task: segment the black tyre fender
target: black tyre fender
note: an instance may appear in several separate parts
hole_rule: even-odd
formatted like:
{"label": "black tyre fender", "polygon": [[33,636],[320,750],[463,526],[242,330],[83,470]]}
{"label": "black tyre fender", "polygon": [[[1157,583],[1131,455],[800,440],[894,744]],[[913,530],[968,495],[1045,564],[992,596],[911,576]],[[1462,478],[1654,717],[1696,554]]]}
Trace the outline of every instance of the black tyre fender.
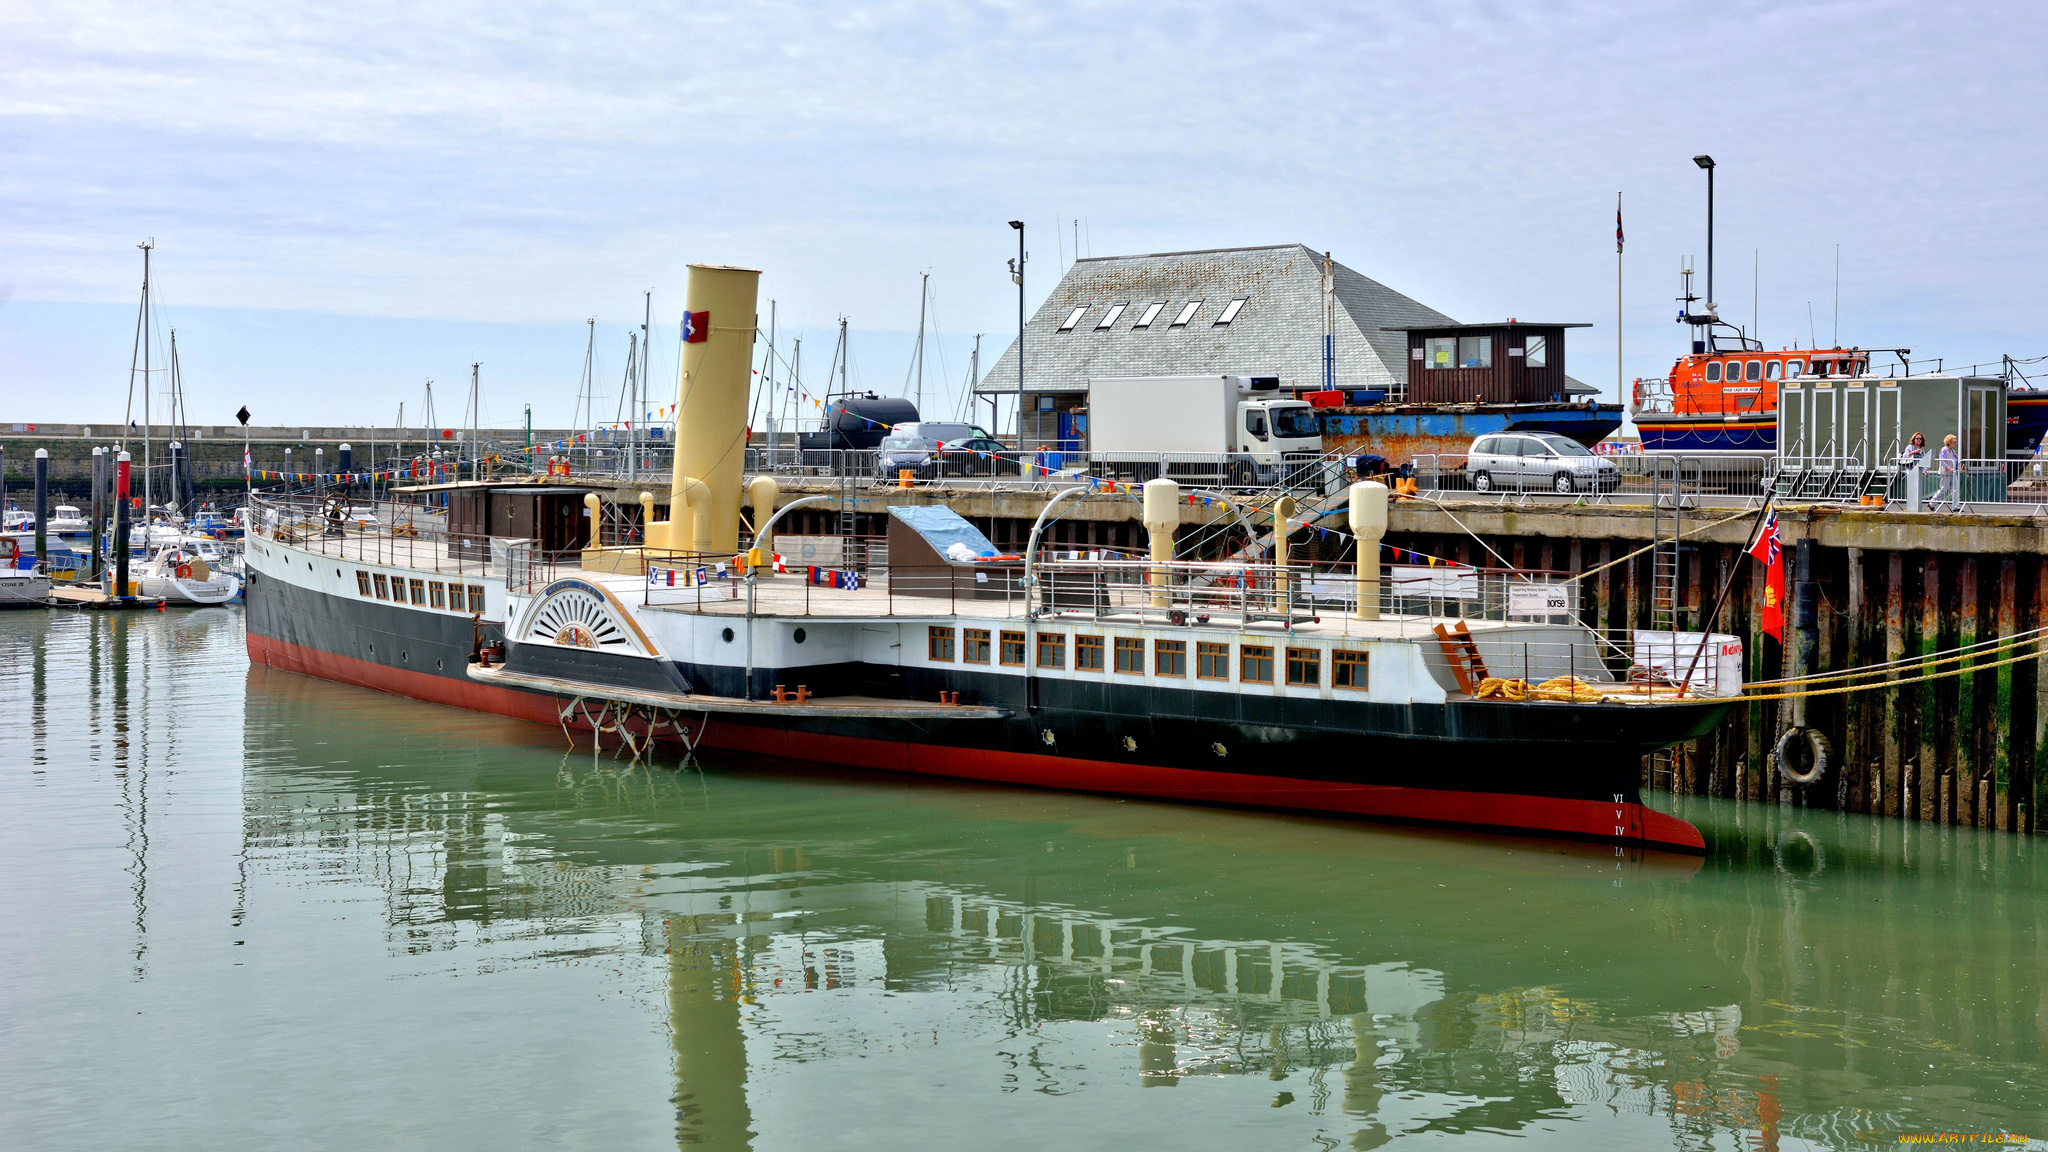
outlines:
{"label": "black tyre fender", "polygon": [[[1786,730],[1774,748],[1773,757],[1781,776],[1788,782],[1803,786],[1813,784],[1827,772],[1832,756],[1831,743],[1824,734],[1815,729],[1794,727]],[[1804,773],[1796,773],[1788,767],[1788,755],[1800,739],[1806,742],[1812,757],[1811,769]]]}

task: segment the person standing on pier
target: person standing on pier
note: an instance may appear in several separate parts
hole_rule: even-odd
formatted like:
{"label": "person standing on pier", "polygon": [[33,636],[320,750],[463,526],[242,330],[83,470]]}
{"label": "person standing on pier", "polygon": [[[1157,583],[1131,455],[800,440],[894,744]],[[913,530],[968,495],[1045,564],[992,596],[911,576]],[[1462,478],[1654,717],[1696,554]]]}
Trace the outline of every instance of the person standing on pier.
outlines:
{"label": "person standing on pier", "polygon": [[1956,451],[1957,439],[1956,435],[1948,435],[1944,439],[1939,455],[1939,466],[1941,486],[1933,503],[1938,508],[1945,500],[1953,511],[1960,511],[1959,483],[1960,461]]}

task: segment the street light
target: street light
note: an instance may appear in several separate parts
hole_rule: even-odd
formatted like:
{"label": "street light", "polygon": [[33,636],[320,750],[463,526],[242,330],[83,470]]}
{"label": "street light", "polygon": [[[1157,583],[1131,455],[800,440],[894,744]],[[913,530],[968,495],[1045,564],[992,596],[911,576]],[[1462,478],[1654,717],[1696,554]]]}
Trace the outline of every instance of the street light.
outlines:
{"label": "street light", "polygon": [[1701,154],[1693,157],[1693,162],[1707,173],[1707,258],[1706,297],[1710,315],[1715,314],[1716,306],[1713,283],[1713,228],[1714,221],[1713,200],[1713,191],[1715,162],[1710,155]]}
{"label": "street light", "polygon": [[1016,447],[1021,450],[1023,446],[1022,433],[1022,417],[1024,398],[1025,278],[1025,226],[1022,220],[1010,220],[1009,225],[1019,233],[1019,254],[1010,264],[1011,277],[1018,287],[1019,334],[1017,343],[1018,365],[1017,410],[1015,432],[1017,439]]}

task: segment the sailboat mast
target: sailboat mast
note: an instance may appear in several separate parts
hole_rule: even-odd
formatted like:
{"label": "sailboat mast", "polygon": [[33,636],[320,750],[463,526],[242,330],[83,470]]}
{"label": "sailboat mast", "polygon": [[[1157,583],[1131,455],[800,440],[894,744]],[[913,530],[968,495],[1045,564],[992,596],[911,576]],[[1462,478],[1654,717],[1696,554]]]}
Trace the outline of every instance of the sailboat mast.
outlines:
{"label": "sailboat mast", "polygon": [[922,396],[926,313],[928,294],[929,272],[921,275],[920,302],[920,316],[916,348],[916,395],[915,404],[922,418],[923,407]]}
{"label": "sailboat mast", "polygon": [[147,524],[150,511],[154,506],[152,491],[151,414],[150,396],[151,386],[150,349],[150,265],[153,239],[141,245],[144,255],[143,301],[142,310],[142,340],[143,366],[142,379],[144,406],[144,461],[143,474],[144,506],[143,523]]}

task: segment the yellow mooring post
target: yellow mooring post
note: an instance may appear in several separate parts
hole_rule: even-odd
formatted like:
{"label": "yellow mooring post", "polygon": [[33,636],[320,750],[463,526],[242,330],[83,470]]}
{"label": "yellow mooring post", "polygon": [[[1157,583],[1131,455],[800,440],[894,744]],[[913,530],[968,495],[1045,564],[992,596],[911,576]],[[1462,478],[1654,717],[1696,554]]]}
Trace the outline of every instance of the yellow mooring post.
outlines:
{"label": "yellow mooring post", "polygon": [[[669,522],[648,526],[648,546],[731,556],[737,552],[748,400],[755,335],[759,270],[691,264],[684,308],[690,314],[692,331],[683,348],[675,417],[675,449]],[[678,513],[690,509],[688,538],[677,524]]]}
{"label": "yellow mooring post", "polygon": [[1180,522],[1180,488],[1175,481],[1162,477],[1147,481],[1143,486],[1143,521],[1149,535],[1151,556],[1154,564],[1149,574],[1149,581],[1152,586],[1151,605],[1156,608],[1171,607],[1172,597],[1168,565],[1175,559],[1175,534]]}
{"label": "yellow mooring post", "polygon": [[1378,588],[1380,581],[1379,548],[1388,524],[1388,489],[1378,482],[1358,482],[1349,487],[1349,525],[1356,539],[1356,619],[1375,620],[1379,618]]}
{"label": "yellow mooring post", "polygon": [[1297,509],[1297,500],[1291,496],[1281,496],[1275,502],[1272,509],[1274,540],[1273,553],[1276,569],[1275,587],[1279,603],[1283,610],[1291,608],[1289,563],[1291,559],[1290,538],[1293,518]]}
{"label": "yellow mooring post", "polygon": [[754,555],[749,559],[757,575],[773,575],[774,543],[772,526],[765,532],[761,530],[774,517],[779,496],[779,484],[772,476],[758,475],[748,484],[749,500],[753,511],[754,539]]}
{"label": "yellow mooring post", "polygon": [[601,517],[600,510],[601,500],[596,492],[586,493],[583,500],[589,520],[589,536],[588,549],[595,550],[601,548],[601,538],[600,533]]}

